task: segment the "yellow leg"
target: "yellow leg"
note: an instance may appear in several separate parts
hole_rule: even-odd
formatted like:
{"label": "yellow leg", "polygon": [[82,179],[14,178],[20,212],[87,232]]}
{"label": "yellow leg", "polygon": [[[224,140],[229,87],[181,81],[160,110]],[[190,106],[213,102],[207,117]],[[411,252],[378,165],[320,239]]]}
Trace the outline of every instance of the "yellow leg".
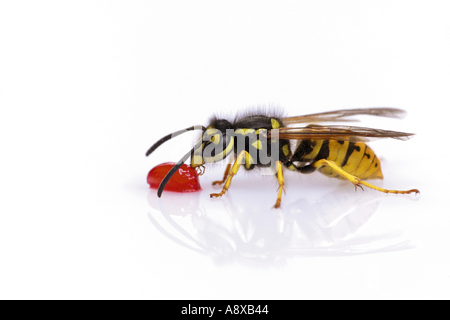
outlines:
{"label": "yellow leg", "polygon": [[210,198],[215,198],[220,197],[226,193],[231,183],[231,181],[233,177],[238,171],[240,167],[242,161],[247,153],[244,149],[243,151],[239,152],[241,153],[237,156],[236,160],[233,165],[229,171],[229,173],[225,183],[220,193],[214,193],[210,194]]}
{"label": "yellow leg", "polygon": [[313,167],[319,168],[325,166],[327,166],[334,170],[338,174],[351,182],[355,185],[355,191],[358,186],[363,190],[362,185],[366,186],[373,189],[381,192],[388,193],[401,194],[420,193],[418,189],[413,189],[405,191],[395,190],[390,190],[378,187],[368,183],[346,172],[334,162],[324,159],[322,159],[312,164]]}
{"label": "yellow leg", "polygon": [[278,191],[278,195],[276,203],[274,206],[274,208],[279,208],[280,206],[282,193],[284,190],[284,181],[282,169],[282,163],[279,161],[276,162],[277,175],[279,186]]}
{"label": "yellow leg", "polygon": [[219,185],[223,184],[226,180],[229,174],[231,167],[231,163],[229,163],[228,165],[227,163],[226,171],[225,169],[224,175],[222,180],[218,181],[215,181],[211,184],[215,185]]}

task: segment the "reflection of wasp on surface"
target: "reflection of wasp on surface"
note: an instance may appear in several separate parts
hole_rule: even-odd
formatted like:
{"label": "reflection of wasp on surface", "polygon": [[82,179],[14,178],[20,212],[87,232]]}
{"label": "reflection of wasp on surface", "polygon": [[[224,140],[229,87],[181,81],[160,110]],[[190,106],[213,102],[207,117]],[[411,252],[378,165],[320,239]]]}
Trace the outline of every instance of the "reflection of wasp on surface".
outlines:
{"label": "reflection of wasp on surface", "polygon": [[[401,132],[352,126],[334,125],[325,126],[313,124],[302,127],[285,127],[303,123],[351,121],[345,117],[356,115],[369,115],[399,118],[406,114],[403,110],[391,108],[369,108],[367,109],[349,109],[292,117],[284,117],[266,112],[249,113],[236,117],[234,121],[230,121],[213,117],[207,127],[193,126],[167,135],[154,144],[147,152],[147,156],[166,141],[185,132],[201,128],[204,137],[169,171],[158,188],[158,196],[161,196],[163,189],[172,176],[187,159],[191,156],[191,166],[200,169],[204,164],[221,161],[233,153],[235,161],[227,165],[223,179],[212,184],[225,184],[220,193],[212,193],[211,197],[219,197],[226,193],[241,164],[249,171],[257,167],[270,167],[278,178],[279,188],[275,208],[280,206],[284,183],[282,167],[302,173],[311,173],[317,170],[326,176],[348,180],[361,189],[363,185],[381,192],[400,194],[418,193],[417,188],[405,191],[384,189],[362,180],[383,178],[379,160],[366,142],[380,138],[408,139],[414,134]],[[290,139],[297,143],[293,153],[290,144]]]}

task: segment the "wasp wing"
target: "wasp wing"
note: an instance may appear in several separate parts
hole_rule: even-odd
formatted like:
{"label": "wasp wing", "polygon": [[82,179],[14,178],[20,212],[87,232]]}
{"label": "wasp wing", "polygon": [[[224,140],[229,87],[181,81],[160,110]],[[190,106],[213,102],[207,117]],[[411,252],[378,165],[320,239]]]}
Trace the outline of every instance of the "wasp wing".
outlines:
{"label": "wasp wing", "polygon": [[404,110],[393,108],[362,108],[358,109],[346,109],[327,112],[318,113],[299,116],[287,117],[281,118],[284,125],[303,123],[326,122],[334,122],[339,121],[343,122],[352,121],[359,121],[354,119],[347,119],[347,117],[358,115],[369,115],[386,117],[397,118],[402,118],[407,114]]}
{"label": "wasp wing", "polygon": [[355,142],[367,142],[383,138],[391,138],[399,140],[407,140],[415,134],[402,132],[362,127],[352,126],[332,125],[328,126],[314,125],[309,125],[306,127],[284,127],[277,129],[273,129],[268,132],[268,137],[271,138],[285,139],[304,140],[341,140]]}

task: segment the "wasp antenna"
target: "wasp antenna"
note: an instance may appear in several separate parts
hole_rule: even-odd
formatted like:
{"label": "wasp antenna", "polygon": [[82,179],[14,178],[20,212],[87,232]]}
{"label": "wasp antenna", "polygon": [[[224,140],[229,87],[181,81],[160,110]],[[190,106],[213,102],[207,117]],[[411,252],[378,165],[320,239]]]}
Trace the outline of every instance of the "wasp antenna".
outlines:
{"label": "wasp antenna", "polygon": [[197,130],[201,130],[205,131],[207,129],[203,126],[197,125],[199,126],[192,126],[185,129],[180,130],[172,133],[162,138],[158,141],[146,152],[146,156],[148,156],[154,151],[161,145],[165,142],[171,139],[188,131]]}
{"label": "wasp antenna", "polygon": [[203,141],[200,140],[193,148],[178,161],[176,165],[172,167],[170,171],[167,173],[161,182],[158,188],[157,193],[158,197],[160,198],[165,187],[171,178],[175,173],[191,155],[196,149],[200,147]]}

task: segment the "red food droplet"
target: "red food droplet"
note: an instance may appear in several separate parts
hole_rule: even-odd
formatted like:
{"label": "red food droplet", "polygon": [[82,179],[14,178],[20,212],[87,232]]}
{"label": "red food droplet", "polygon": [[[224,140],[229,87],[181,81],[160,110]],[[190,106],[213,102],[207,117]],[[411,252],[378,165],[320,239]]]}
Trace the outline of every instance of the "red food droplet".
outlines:
{"label": "red food droplet", "polygon": [[[174,174],[168,182],[164,189],[165,191],[186,192],[193,192],[201,190],[197,173],[195,169],[188,165],[183,164]],[[163,179],[166,175],[175,165],[175,163],[167,162],[156,166],[152,169],[150,171],[147,177],[147,181],[151,188],[157,189]]]}

